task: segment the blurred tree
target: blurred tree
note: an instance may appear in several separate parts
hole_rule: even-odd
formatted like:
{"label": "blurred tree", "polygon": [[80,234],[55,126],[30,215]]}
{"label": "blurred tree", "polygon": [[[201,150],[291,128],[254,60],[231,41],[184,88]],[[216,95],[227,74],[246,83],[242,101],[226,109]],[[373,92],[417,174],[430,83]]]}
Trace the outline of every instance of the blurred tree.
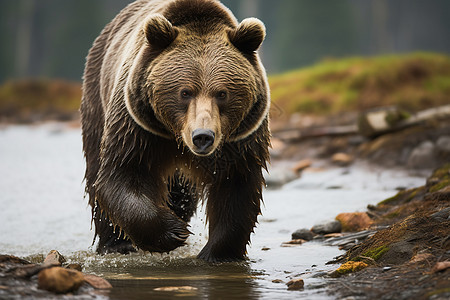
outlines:
{"label": "blurred tree", "polygon": [[[450,53],[450,1],[446,0],[317,0],[221,0],[225,5],[230,8],[239,20],[252,16],[258,17],[265,23],[267,30],[267,37],[261,50],[263,61],[269,72],[279,72],[311,64],[325,57],[337,57],[355,55],[369,55],[423,50]],[[108,21],[133,0],[0,0],[0,82],[12,77],[59,77],[75,80],[81,80],[86,55],[92,43],[103,27]]]}
{"label": "blurred tree", "polygon": [[274,61],[275,65],[272,69],[276,71],[280,71],[310,64],[324,57],[331,56],[342,56],[351,54],[356,52],[356,35],[353,16],[348,1],[323,0],[319,1],[307,0],[284,0],[278,2],[274,11],[279,22],[272,40],[273,53],[284,53],[276,57]]}

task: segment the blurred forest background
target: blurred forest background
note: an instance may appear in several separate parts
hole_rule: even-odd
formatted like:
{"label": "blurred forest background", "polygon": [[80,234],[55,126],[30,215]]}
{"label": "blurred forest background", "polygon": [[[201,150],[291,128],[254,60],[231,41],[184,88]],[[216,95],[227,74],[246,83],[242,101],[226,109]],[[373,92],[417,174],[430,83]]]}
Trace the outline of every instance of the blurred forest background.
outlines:
{"label": "blurred forest background", "polygon": [[[450,1],[446,0],[285,0],[278,1],[268,0],[223,0],[222,2],[231,9],[239,20],[251,16],[258,17],[265,22],[268,34],[261,52],[263,60],[268,72],[272,74],[310,65],[325,58],[338,58],[357,55],[373,55],[403,53],[415,51],[430,51],[444,53],[450,53]],[[81,81],[85,58],[92,43],[103,27],[124,7],[132,1],[120,0],[0,0],[0,7],[0,83],[12,78],[58,78]]]}
{"label": "blurred forest background", "polygon": [[[311,114],[338,114],[344,111],[362,111],[376,107],[394,105],[409,111],[415,111],[450,103],[450,0],[444,0],[250,0],[222,0],[224,4],[231,9],[239,20],[252,16],[260,18],[266,25],[268,35],[259,53],[268,72],[273,105],[279,111],[272,114],[272,119],[279,117],[287,118],[294,113]],[[0,122],[31,122],[49,119],[67,120],[77,119],[81,96],[81,82],[86,56],[94,40],[103,28],[118,12],[132,1],[128,0],[0,0]]]}

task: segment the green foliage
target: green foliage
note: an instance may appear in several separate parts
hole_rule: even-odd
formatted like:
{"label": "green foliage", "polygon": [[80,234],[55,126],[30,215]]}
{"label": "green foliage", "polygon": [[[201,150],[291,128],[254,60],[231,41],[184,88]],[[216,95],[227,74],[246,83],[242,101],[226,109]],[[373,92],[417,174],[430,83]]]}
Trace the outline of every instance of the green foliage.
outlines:
{"label": "green foliage", "polygon": [[[301,112],[306,113],[324,114],[367,109],[382,106],[396,105],[402,110],[414,112],[418,110],[441,105],[448,104],[448,97],[450,81],[450,57],[445,55],[428,53],[416,53],[396,56],[392,55],[367,58],[351,58],[339,60],[326,60],[311,67],[269,77],[273,101],[287,113]],[[395,118],[408,118],[408,112]]]}

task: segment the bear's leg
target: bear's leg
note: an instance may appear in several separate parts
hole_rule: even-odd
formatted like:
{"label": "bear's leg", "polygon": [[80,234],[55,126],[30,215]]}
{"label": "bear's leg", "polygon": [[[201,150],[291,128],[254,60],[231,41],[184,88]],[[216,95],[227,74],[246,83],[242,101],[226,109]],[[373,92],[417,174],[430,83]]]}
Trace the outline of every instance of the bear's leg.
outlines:
{"label": "bear's leg", "polygon": [[194,185],[188,181],[183,180],[180,176],[176,175],[173,179],[169,188],[169,208],[174,211],[176,215],[184,221],[189,222],[196,210],[198,202],[199,197],[196,191],[195,185]]}
{"label": "bear's leg", "polygon": [[94,219],[96,234],[99,238],[99,241],[96,252],[100,254],[112,253],[116,253],[127,254],[131,252],[136,252],[136,250],[129,239],[125,239],[123,233],[119,230],[116,231],[112,225],[111,221],[99,212],[94,213],[99,215],[95,215]]}
{"label": "bear's leg", "polygon": [[255,168],[250,172],[243,174],[236,171],[228,179],[212,184],[209,190],[209,194],[206,211],[209,224],[209,240],[197,257],[210,262],[215,262],[232,261],[244,259],[246,252],[246,247],[250,239],[250,235],[253,231],[257,218],[260,213],[260,203],[262,199],[262,188],[264,181],[260,168]]}

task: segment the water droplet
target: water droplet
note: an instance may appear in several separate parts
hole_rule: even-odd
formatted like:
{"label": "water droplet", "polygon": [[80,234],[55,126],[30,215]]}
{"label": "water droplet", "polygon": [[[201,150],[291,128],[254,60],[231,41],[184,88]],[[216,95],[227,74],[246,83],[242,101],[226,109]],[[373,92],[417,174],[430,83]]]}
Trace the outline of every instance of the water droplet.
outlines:
{"label": "water droplet", "polygon": [[216,175],[217,173],[218,172],[214,171],[213,174]]}

